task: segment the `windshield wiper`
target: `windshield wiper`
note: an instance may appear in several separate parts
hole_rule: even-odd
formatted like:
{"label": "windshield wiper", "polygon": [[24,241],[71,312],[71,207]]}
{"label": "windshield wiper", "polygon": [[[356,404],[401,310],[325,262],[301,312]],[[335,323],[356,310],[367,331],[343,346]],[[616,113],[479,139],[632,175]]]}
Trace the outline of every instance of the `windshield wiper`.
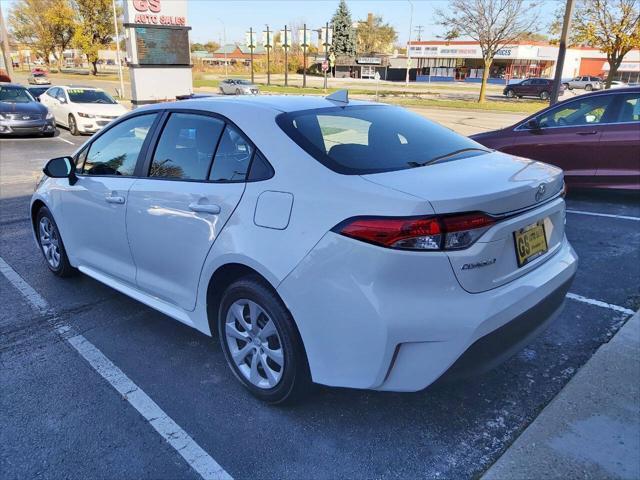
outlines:
{"label": "windshield wiper", "polygon": [[448,158],[454,157],[462,153],[469,151],[478,151],[488,153],[489,151],[485,149],[472,147],[473,148],[466,148],[438,156],[434,158],[424,162],[416,162],[414,161],[408,162],[408,165],[413,168],[420,167],[432,164],[444,160]]}

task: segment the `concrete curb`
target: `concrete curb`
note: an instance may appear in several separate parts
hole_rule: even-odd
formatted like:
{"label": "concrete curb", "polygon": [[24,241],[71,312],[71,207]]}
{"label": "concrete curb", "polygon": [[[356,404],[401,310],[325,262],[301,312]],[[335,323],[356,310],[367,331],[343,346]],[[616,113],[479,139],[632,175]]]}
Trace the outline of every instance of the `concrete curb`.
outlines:
{"label": "concrete curb", "polygon": [[524,479],[640,479],[640,311],[633,315],[609,342],[601,346],[592,357],[484,475],[481,480]]}

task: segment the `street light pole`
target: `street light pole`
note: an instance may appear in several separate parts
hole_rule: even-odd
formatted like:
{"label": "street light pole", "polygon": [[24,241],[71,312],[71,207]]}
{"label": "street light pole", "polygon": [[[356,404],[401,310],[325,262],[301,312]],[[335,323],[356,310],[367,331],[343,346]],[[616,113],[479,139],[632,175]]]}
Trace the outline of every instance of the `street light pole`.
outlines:
{"label": "street light pole", "polygon": [[120,86],[120,98],[123,99],[125,95],[124,86],[124,81],[122,68],[121,57],[120,43],[119,34],[117,13],[116,4],[116,0],[112,0],[114,23],[116,46],[116,58],[118,67]]}
{"label": "street light pole", "polygon": [[407,47],[407,70],[406,74],[405,85],[408,87],[410,79],[411,55],[410,51],[411,52],[410,48],[411,44],[412,22],[413,16],[413,4],[411,0],[408,0],[410,7],[410,16],[409,33],[409,37]]}
{"label": "street light pole", "polygon": [[557,103],[561,84],[567,45],[568,36],[570,28],[571,20],[573,14],[574,0],[567,0],[566,4],[562,30],[559,45],[558,55],[551,96],[550,97],[550,105]]}
{"label": "street light pole", "polygon": [[224,22],[221,18],[218,17],[218,22],[219,20],[223,27],[223,48],[225,67],[225,77],[228,77],[228,64],[227,60],[226,41],[226,26]]}

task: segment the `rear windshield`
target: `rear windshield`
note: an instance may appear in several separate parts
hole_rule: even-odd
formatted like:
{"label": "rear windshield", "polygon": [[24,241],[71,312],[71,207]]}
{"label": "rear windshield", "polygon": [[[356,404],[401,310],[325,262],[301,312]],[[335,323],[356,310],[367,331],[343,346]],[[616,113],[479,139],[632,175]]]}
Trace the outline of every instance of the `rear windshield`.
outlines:
{"label": "rear windshield", "polygon": [[115,104],[116,102],[111,96],[104,92],[99,90],[74,88],[67,90],[71,102],[76,103],[86,103],[109,104]]}
{"label": "rear windshield", "polygon": [[425,166],[434,162],[452,160],[485,153],[489,150],[477,143],[404,108],[381,105],[367,106],[351,106],[299,111],[281,114],[277,118],[278,125],[304,150],[327,167],[339,173],[357,175],[385,172]]}

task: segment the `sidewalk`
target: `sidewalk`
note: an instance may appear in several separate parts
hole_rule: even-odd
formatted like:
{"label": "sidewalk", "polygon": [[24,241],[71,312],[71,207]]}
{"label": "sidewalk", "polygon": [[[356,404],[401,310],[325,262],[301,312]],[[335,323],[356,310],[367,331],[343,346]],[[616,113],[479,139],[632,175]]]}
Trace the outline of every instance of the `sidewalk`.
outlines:
{"label": "sidewalk", "polygon": [[619,331],[610,342],[601,346],[593,356],[564,388],[484,475],[481,480],[528,479],[640,479],[640,312],[637,312]]}

